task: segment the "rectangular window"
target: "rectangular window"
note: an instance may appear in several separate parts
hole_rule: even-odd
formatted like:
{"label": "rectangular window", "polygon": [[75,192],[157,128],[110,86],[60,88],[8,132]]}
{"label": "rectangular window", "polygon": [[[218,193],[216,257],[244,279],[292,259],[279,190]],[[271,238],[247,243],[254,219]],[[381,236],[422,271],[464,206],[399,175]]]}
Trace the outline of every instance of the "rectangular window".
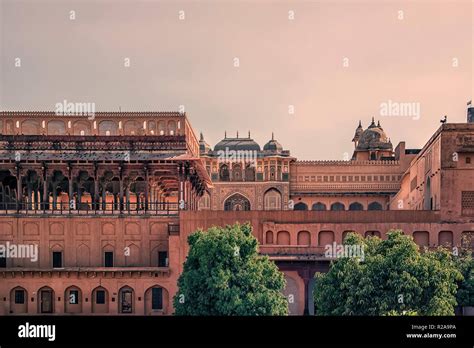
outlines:
{"label": "rectangular window", "polygon": [[104,255],[104,266],[107,267],[114,267],[114,257],[113,252],[105,252]]}
{"label": "rectangular window", "polygon": [[355,176],[355,182],[359,182],[360,177],[359,176]]}
{"label": "rectangular window", "polygon": [[152,288],[152,310],[162,310],[163,308],[162,288]]}
{"label": "rectangular window", "polygon": [[105,291],[103,290],[97,290],[96,293],[96,304],[105,304]]}
{"label": "rectangular window", "polygon": [[6,257],[0,257],[0,268],[6,268]]}
{"label": "rectangular window", "polygon": [[462,203],[461,201],[462,213],[464,215],[474,215],[474,191],[462,191]]}
{"label": "rectangular window", "polygon": [[168,267],[168,255],[167,251],[159,251],[158,254],[158,267]]}
{"label": "rectangular window", "polygon": [[62,268],[62,252],[53,252],[53,268]]}
{"label": "rectangular window", "polygon": [[15,290],[15,304],[24,304],[25,302],[25,291],[23,290]]}
{"label": "rectangular window", "polygon": [[72,304],[78,304],[79,291],[77,290],[70,290],[69,295],[69,303]]}

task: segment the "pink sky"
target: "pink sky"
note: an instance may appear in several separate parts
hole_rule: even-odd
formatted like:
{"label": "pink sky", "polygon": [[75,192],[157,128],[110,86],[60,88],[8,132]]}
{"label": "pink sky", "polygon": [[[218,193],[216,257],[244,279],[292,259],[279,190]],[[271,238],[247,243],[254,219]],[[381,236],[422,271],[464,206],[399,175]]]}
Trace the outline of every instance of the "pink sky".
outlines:
{"label": "pink sky", "polygon": [[[0,0],[1,42],[0,108],[4,110],[53,110],[55,104],[65,99],[72,102],[94,102],[98,111],[178,110],[179,105],[184,105],[196,132],[203,131],[208,142],[213,145],[223,137],[225,129],[229,136],[238,132],[245,137],[249,129],[261,146],[270,139],[272,131],[283,146],[299,159],[343,159],[345,152],[352,154],[352,138],[359,119],[367,126],[372,115],[379,120],[394,145],[405,139],[408,148],[421,147],[439,126],[439,119],[447,113],[449,122],[466,122],[466,101],[473,98],[474,18],[473,1],[255,1],[138,1]],[[380,115],[380,104],[387,101],[420,103],[420,118]],[[127,56],[132,64],[128,69],[123,65]],[[15,60],[21,57],[21,67],[15,67]],[[240,66],[234,68],[234,58],[239,58]],[[289,11],[294,11],[294,20],[288,20]],[[70,20],[70,11],[75,11],[76,19]],[[184,11],[185,19],[179,20],[179,11]],[[343,67],[344,58],[348,58],[349,66]],[[287,113],[291,104],[295,114]]]}

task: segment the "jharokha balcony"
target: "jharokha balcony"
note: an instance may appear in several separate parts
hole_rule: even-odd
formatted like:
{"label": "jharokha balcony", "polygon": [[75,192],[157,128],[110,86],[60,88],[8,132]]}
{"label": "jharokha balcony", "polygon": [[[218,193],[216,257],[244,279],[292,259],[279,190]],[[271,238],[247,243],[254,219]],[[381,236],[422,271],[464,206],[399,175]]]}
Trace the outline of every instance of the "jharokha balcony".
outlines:
{"label": "jharokha balcony", "polygon": [[[153,133],[139,134],[117,134],[113,132],[103,134],[96,129],[96,135],[88,132],[71,135],[42,134],[37,130],[28,134],[15,134],[12,130],[0,135],[0,215],[45,215],[137,215],[176,216],[180,210],[196,210],[198,200],[211,185],[211,181],[198,153],[199,146],[194,134],[183,116],[172,114],[174,122],[184,122],[185,127]],[[171,115],[154,115],[159,118]],[[4,115],[0,113],[0,120]]]}

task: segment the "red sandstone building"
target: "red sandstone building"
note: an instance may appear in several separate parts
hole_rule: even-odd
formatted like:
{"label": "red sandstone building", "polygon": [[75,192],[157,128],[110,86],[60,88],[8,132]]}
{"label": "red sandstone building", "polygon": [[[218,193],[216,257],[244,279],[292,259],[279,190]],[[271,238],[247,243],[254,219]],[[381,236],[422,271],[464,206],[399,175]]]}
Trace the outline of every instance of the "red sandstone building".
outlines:
{"label": "red sandstone building", "polygon": [[203,136],[198,140],[185,114],[169,112],[143,112],[97,113],[94,118],[81,116],[58,116],[51,112],[0,112],[0,245],[38,246],[38,259],[16,257],[0,258],[0,314],[108,314],[167,315],[173,313],[172,300],[177,291],[177,281],[187,254],[187,236],[198,228],[249,221],[260,244],[260,253],[268,255],[285,274],[287,285],[285,291],[292,314],[314,313],[312,291],[314,272],[328,270],[329,259],[324,256],[324,246],[333,242],[341,243],[346,233],[354,231],[363,235],[384,237],[390,229],[401,229],[421,246],[432,247],[440,245],[457,246],[474,234],[474,107],[468,110],[468,122],[460,124],[442,124],[422,149],[407,149],[403,141],[394,148],[381,125],[373,120],[365,130],[360,123],[355,132],[353,157],[345,161],[298,161],[272,137],[262,148],[250,137],[226,137],[212,148],[206,143]]}

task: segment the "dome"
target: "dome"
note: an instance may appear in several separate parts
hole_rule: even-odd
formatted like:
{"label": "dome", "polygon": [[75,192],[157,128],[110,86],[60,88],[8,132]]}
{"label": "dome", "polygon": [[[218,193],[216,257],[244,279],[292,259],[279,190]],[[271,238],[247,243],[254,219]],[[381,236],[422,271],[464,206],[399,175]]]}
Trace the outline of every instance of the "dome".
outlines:
{"label": "dome", "polygon": [[232,150],[239,151],[237,150],[254,151],[261,151],[259,144],[254,141],[254,140],[250,138],[250,132],[248,138],[239,138],[237,133],[237,138],[227,138],[227,136],[222,140],[215,145],[214,150],[215,152],[220,151]]}
{"label": "dome", "polygon": [[377,149],[388,150],[392,150],[393,147],[390,141],[381,127],[379,122],[377,126],[372,118],[372,123],[366,130],[362,132],[359,139],[356,150],[373,150]]}
{"label": "dome", "polygon": [[278,141],[274,139],[274,136],[272,132],[272,139],[265,144],[263,148],[264,151],[279,152],[283,151],[283,147],[282,146]]}

